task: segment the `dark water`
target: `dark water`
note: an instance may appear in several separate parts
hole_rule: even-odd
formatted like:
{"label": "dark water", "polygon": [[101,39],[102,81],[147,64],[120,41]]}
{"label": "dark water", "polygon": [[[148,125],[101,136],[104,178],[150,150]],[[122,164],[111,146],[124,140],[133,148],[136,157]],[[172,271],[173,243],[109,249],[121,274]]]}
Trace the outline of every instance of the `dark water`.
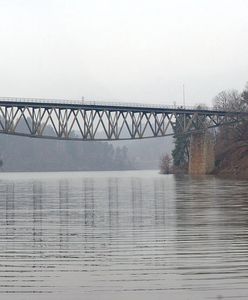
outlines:
{"label": "dark water", "polygon": [[0,174],[0,299],[156,299],[248,299],[248,186],[246,181],[223,180],[212,177],[195,178],[166,176],[159,175],[155,172],[131,172],[12,174]]}

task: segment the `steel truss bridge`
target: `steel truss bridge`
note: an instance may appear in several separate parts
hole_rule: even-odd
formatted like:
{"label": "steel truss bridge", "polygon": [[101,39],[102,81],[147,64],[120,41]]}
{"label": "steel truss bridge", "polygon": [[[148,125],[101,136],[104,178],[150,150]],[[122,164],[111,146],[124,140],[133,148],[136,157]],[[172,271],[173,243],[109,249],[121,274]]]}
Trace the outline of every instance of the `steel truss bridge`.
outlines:
{"label": "steel truss bridge", "polygon": [[228,124],[236,123],[248,118],[248,113],[242,112],[232,112],[206,108],[202,109],[159,105],[120,103],[90,102],[57,100],[32,99],[16,98],[0,98],[0,133],[38,138],[90,141],[140,139],[179,134],[188,134],[198,131],[204,131],[211,128]]}

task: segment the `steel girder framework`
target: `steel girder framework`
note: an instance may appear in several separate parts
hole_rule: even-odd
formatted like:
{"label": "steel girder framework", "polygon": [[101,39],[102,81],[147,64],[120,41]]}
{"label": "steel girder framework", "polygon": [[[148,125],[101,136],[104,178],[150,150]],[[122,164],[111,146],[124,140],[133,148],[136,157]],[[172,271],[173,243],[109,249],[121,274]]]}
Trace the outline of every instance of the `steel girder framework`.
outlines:
{"label": "steel girder framework", "polygon": [[206,109],[202,110],[165,107],[152,105],[136,105],[92,103],[55,102],[55,103],[42,100],[31,102],[24,99],[0,99],[0,133],[40,138],[74,140],[112,140],[139,139],[165,136],[179,134],[188,134],[197,131],[202,131],[211,128],[227,124],[239,122],[248,117],[248,113],[222,111]]}

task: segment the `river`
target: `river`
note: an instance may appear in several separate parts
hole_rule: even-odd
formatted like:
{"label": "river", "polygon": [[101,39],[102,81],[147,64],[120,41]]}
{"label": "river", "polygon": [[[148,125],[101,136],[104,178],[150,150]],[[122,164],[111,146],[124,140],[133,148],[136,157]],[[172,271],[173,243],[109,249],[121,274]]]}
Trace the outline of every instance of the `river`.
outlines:
{"label": "river", "polygon": [[194,178],[187,176],[159,175],[157,171],[125,171],[115,172],[22,173],[0,173],[0,299],[46,299],[65,300],[88,299],[93,300],[104,299],[108,300],[121,299],[135,300],[140,299],[174,299],[178,300],[193,299],[248,299],[248,185],[246,181],[235,181],[208,176]]}

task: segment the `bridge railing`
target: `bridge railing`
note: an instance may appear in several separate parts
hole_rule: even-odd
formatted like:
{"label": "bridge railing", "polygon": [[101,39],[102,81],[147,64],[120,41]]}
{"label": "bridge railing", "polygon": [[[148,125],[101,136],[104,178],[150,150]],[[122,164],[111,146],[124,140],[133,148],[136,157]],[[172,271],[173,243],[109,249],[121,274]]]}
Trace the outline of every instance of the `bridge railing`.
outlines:
{"label": "bridge railing", "polygon": [[73,99],[69,100],[61,99],[54,99],[32,98],[27,98],[7,97],[0,97],[0,105],[2,101],[3,102],[12,102],[37,103],[62,104],[66,104],[88,106],[102,106],[123,107],[150,108],[165,109],[190,110],[217,111],[221,111],[221,109],[219,109],[211,107],[205,107],[201,109],[197,109],[197,105],[193,106],[171,105],[160,104],[138,103],[132,102],[134,103],[126,102],[117,102],[97,101],[93,101],[77,100]]}

